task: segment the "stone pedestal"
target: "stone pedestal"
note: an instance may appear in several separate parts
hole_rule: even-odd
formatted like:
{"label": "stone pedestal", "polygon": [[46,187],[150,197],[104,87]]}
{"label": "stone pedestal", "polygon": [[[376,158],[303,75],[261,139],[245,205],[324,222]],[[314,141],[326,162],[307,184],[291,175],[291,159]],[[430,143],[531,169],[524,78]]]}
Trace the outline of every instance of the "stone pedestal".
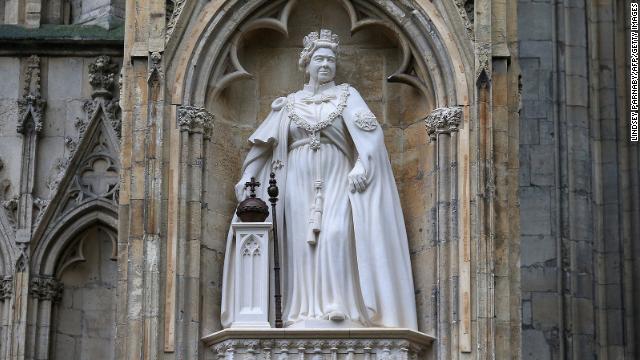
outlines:
{"label": "stone pedestal", "polygon": [[234,295],[235,302],[234,307],[235,311],[231,328],[270,328],[269,316],[269,242],[272,223],[268,222],[256,222],[246,223],[238,222],[232,224],[235,244],[235,264]]}
{"label": "stone pedestal", "polygon": [[413,330],[398,328],[358,328],[336,329],[226,329],[206,336],[201,340],[217,355],[218,359],[232,359],[236,360],[253,359],[309,359],[313,360],[328,359],[349,359],[354,360],[365,359],[370,360],[379,359],[423,359],[430,349],[434,338],[428,335]]}

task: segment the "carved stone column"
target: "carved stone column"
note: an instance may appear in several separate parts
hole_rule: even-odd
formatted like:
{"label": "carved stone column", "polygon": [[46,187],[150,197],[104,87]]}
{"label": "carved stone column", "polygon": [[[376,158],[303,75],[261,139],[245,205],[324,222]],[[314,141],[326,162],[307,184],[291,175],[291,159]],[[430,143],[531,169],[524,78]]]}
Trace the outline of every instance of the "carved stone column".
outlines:
{"label": "carved stone column", "polygon": [[11,316],[11,300],[13,292],[13,277],[7,276],[0,280],[0,312],[0,318],[2,321],[0,324],[0,356],[6,356],[7,347],[11,342],[9,337],[10,333],[10,322],[9,320]]}
{"label": "carved stone column", "polygon": [[27,59],[24,65],[22,97],[18,101],[18,116],[16,130],[22,137],[21,160],[19,194],[4,205],[13,204],[10,208],[16,212],[12,214],[16,231],[16,242],[18,253],[16,262],[12,296],[9,300],[12,313],[9,319],[8,330],[8,338],[10,343],[6,348],[7,354],[3,355],[16,359],[23,359],[30,350],[26,347],[26,340],[29,280],[30,274],[29,266],[30,248],[34,218],[34,208],[40,200],[33,197],[34,181],[36,177],[36,161],[38,137],[43,125],[43,114],[46,103],[41,97],[40,59],[37,55],[33,55]]}
{"label": "carved stone column", "polygon": [[437,169],[437,260],[436,268],[438,282],[437,287],[437,343],[438,359],[445,359],[456,358],[458,353],[465,350],[466,336],[469,336],[470,309],[469,298],[470,294],[469,271],[470,262],[467,245],[460,242],[459,224],[458,177],[458,130],[462,121],[463,112],[461,107],[437,108],[425,119],[427,131],[431,141],[436,143],[436,151],[434,168]]}
{"label": "carved stone column", "polygon": [[49,276],[32,276],[30,283],[29,320],[27,328],[28,338],[27,344],[33,357],[39,359],[47,359],[49,354],[49,338],[51,333],[50,328],[52,308],[54,304],[60,301],[62,297],[63,285],[59,280]]}
{"label": "carved stone column", "polygon": [[200,299],[200,256],[202,216],[202,200],[206,145],[211,135],[214,117],[204,108],[186,105],[177,107],[177,127],[179,131],[176,138],[172,137],[170,166],[172,173],[169,185],[170,190],[168,208],[167,263],[165,297],[165,336],[164,351],[169,352],[181,352],[176,357],[197,358],[199,344],[200,318],[199,302],[195,299]]}

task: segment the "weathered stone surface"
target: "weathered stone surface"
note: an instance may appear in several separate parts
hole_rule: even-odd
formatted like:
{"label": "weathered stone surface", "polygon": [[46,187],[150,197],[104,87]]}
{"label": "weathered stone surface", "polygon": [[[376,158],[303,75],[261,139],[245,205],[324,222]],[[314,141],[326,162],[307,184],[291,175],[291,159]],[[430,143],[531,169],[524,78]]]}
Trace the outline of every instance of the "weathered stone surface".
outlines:
{"label": "weathered stone surface", "polygon": [[21,87],[19,82],[20,70],[20,62],[19,58],[11,57],[2,57],[0,60],[0,78],[4,80],[1,87],[0,85],[0,99],[17,99],[19,96]]}
{"label": "weathered stone surface", "polygon": [[547,188],[537,187],[520,188],[520,200],[522,204],[527,204],[521,208],[521,217],[522,221],[521,228],[522,235],[551,235],[551,201],[550,194],[551,190]]}
{"label": "weathered stone surface", "polygon": [[84,72],[83,65],[83,60],[80,58],[50,58],[48,61],[48,88],[47,97],[48,101],[61,99],[62,100],[80,98],[83,85],[83,76]]}
{"label": "weathered stone surface", "polygon": [[553,158],[555,149],[548,146],[530,146],[531,185],[535,186],[549,186],[555,184],[555,179],[554,175],[555,165]]}
{"label": "weathered stone surface", "polygon": [[551,236],[546,236],[540,235],[536,236],[524,235],[521,238],[521,265],[525,267],[543,264],[556,258],[555,238]]}
{"label": "weathered stone surface", "polygon": [[551,354],[550,347],[542,331],[536,330],[523,330],[523,342],[522,355],[523,359],[530,360],[551,359]]}

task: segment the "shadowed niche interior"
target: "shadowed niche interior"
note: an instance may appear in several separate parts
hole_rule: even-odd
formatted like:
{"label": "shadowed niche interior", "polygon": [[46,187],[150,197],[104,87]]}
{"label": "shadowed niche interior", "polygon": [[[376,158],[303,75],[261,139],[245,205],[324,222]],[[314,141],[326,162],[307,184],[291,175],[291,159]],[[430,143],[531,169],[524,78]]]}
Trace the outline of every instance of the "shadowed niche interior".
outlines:
{"label": "shadowed niche interior", "polygon": [[64,285],[61,301],[57,303],[53,313],[51,352],[53,359],[75,360],[87,359],[99,354],[101,359],[116,359],[113,351],[115,336],[115,326],[117,267],[115,249],[115,234],[101,226],[93,226],[80,234],[70,245],[62,255],[57,270],[58,277]]}

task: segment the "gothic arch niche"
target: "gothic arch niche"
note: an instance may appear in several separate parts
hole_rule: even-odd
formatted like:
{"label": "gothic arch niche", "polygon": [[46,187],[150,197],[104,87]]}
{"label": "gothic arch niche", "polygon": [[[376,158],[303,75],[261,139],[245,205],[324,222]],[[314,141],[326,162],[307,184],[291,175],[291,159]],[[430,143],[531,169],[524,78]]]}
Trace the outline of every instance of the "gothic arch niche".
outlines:
{"label": "gothic arch niche", "polygon": [[[117,213],[112,203],[102,199],[93,199],[63,214],[49,226],[32,253],[31,264],[30,309],[35,309],[28,316],[34,328],[27,340],[27,345],[31,348],[37,358],[46,359],[71,358],[82,359],[82,351],[91,351],[82,347],[82,340],[76,348],[76,340],[84,338],[84,332],[76,333],[77,328],[62,331],[57,327],[76,326],[68,322],[81,322],[80,311],[68,314],[57,315],[57,309],[66,307],[71,310],[80,310],[72,307],[76,303],[81,310],[85,303],[81,296],[71,297],[71,304],[65,296],[65,286],[68,281],[73,288],[80,288],[78,277],[70,277],[66,270],[80,268],[80,274],[84,271],[95,274],[93,279],[87,283],[88,288],[98,288],[99,278],[109,279],[106,283],[113,283],[109,288],[113,295],[112,300],[103,299],[115,307],[116,264],[111,260],[115,253],[113,247],[116,241]],[[108,254],[105,261],[104,256],[100,256],[102,263],[110,264],[97,272],[93,265],[100,264],[99,260],[91,262],[88,267],[83,264],[92,259],[98,242],[95,235],[97,229],[101,229],[98,238],[109,245],[107,250],[100,251]],[[102,331],[99,326],[95,326],[89,332],[94,339],[84,343],[84,346],[93,346],[100,349],[107,348],[105,344],[109,342],[109,330]],[[112,320],[107,319],[101,324],[110,324],[113,328],[112,334],[115,335],[115,316]],[[62,352],[56,350],[60,341],[66,344]],[[114,346],[111,340],[108,353],[111,354]],[[59,329],[62,334],[56,334]],[[64,357],[57,356],[64,353]],[[71,353],[74,357],[67,357]]]}
{"label": "gothic arch niche", "polygon": [[274,98],[301,88],[304,80],[296,65],[302,37],[310,31],[328,26],[339,33],[342,45],[337,82],[348,82],[358,88],[382,124],[400,194],[409,237],[416,289],[420,330],[432,333],[435,326],[434,286],[436,282],[435,256],[435,154],[422,121],[436,107],[462,106],[465,114],[462,126],[467,132],[461,146],[466,150],[458,153],[468,163],[468,122],[472,61],[463,57],[461,37],[467,39],[465,34],[452,33],[441,13],[429,2],[409,1],[401,5],[383,1],[275,1],[254,0],[243,2],[230,1],[197,9],[185,7],[182,17],[190,15],[186,33],[193,40],[176,45],[181,35],[177,29],[168,42],[167,73],[177,79],[172,101],[177,104],[204,107],[216,116],[215,129],[205,155],[206,165],[203,187],[203,248],[201,256],[203,334],[219,329],[220,283],[226,236],[235,203],[233,187],[239,176],[241,164],[247,149],[246,139],[265,116]]}
{"label": "gothic arch niche", "polygon": [[77,235],[60,255],[56,269],[55,276],[64,286],[61,299],[52,310],[50,359],[83,359],[99,353],[105,359],[114,359],[115,324],[117,271],[116,256],[116,234],[112,229],[100,224],[94,224]]}
{"label": "gothic arch niche", "polygon": [[[288,37],[277,31],[269,29],[258,29],[246,33],[237,42],[237,63],[251,76],[239,76],[220,90],[220,78],[214,71],[205,100],[205,106],[216,115],[215,129],[207,156],[211,187],[224,188],[224,202],[220,201],[221,194],[209,190],[205,203],[210,204],[209,215],[204,217],[206,233],[205,242],[208,238],[224,241],[235,203],[232,187],[239,177],[241,164],[248,150],[246,140],[271,110],[272,100],[300,89],[305,81],[304,74],[296,69],[302,38],[311,31],[328,28],[338,33],[341,39],[336,83],[348,82],[359,91],[384,128],[386,143],[402,202],[413,258],[416,285],[424,295],[430,297],[433,280],[432,276],[435,259],[425,258],[421,250],[430,246],[432,231],[429,210],[434,204],[429,184],[433,173],[432,152],[422,119],[432,110],[435,102],[435,93],[427,88],[423,94],[419,88],[386,81],[401,65],[404,56],[400,39],[389,29],[380,25],[367,26],[352,35],[350,31],[351,22],[348,13],[339,0],[327,1],[315,0],[293,7],[288,22]],[[431,329],[433,320],[430,311],[426,310],[429,298],[419,298],[418,305],[422,329]],[[231,65],[223,62],[224,72],[228,73]],[[215,248],[224,249],[224,243],[218,243]],[[219,168],[226,163],[224,170]]]}

